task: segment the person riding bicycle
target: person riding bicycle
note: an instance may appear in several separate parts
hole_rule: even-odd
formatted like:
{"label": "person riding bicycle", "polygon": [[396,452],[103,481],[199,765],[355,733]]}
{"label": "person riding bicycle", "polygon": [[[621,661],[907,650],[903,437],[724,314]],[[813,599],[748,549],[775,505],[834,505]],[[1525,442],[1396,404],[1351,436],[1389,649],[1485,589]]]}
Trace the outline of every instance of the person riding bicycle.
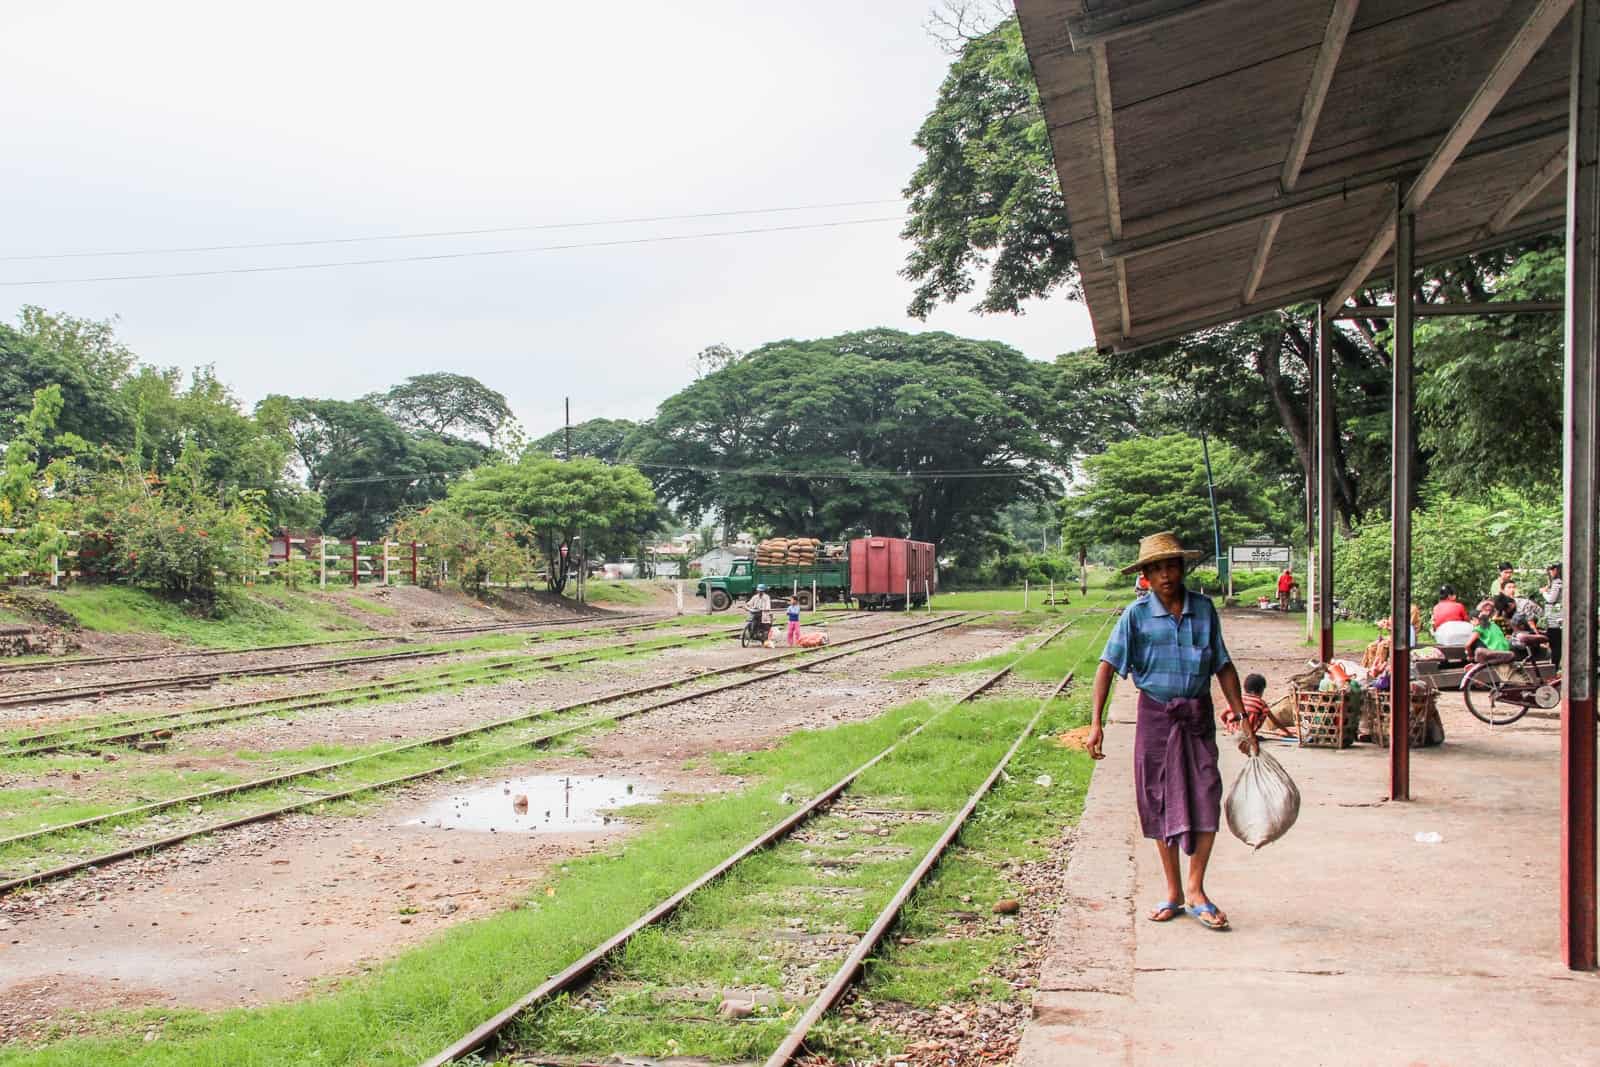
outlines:
{"label": "person riding bicycle", "polygon": [[747,602],[747,609],[750,615],[750,623],[757,624],[768,621],[767,615],[771,610],[772,606],[770,596],[767,591],[768,587],[764,584],[758,584],[754,593]]}

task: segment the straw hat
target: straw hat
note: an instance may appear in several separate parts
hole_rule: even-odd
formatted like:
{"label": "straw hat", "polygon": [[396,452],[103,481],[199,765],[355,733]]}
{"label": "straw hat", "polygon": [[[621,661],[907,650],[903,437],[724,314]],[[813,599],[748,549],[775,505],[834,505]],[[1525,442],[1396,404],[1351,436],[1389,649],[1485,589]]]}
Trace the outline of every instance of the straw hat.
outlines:
{"label": "straw hat", "polygon": [[1131,564],[1121,569],[1121,573],[1125,575],[1141,570],[1145,565],[1162,560],[1176,558],[1188,561],[1200,559],[1200,552],[1193,550],[1185,550],[1173,531],[1165,531],[1144,537],[1140,542],[1138,558]]}

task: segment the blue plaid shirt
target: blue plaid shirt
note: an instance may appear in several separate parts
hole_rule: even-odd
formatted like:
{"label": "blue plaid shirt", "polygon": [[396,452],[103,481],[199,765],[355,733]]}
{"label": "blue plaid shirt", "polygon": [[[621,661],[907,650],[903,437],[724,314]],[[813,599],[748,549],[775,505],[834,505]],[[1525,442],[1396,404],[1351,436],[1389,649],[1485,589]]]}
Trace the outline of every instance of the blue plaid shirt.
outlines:
{"label": "blue plaid shirt", "polygon": [[1175,619],[1154,593],[1137,600],[1123,612],[1100,658],[1124,678],[1131,674],[1137,689],[1160,701],[1201,696],[1208,691],[1211,676],[1232,660],[1223,642],[1219,616],[1210,598],[1186,591],[1182,615]]}

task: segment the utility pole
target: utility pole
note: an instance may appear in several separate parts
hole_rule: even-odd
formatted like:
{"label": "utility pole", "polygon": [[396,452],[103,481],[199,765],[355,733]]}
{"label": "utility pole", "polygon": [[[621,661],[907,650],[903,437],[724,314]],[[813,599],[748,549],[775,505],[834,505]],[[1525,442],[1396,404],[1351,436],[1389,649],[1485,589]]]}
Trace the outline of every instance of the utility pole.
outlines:
{"label": "utility pole", "polygon": [[1202,430],[1201,437],[1214,535],[1214,555],[1218,571],[1219,583],[1226,583],[1228,575],[1228,565],[1221,555],[1220,544],[1220,531],[1209,452],[1208,439],[1206,433]]}
{"label": "utility pole", "polygon": [[571,437],[570,406],[570,397],[564,398],[565,416],[564,426],[565,430],[565,438],[564,461],[570,462],[572,446]]}

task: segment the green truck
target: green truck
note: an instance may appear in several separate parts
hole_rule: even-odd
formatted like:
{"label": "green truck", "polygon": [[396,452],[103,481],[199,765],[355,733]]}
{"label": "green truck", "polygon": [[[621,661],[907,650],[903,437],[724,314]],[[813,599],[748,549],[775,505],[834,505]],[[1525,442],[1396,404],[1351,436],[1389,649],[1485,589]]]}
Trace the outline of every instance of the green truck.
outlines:
{"label": "green truck", "polygon": [[779,566],[760,566],[751,558],[738,558],[733,561],[729,574],[704,578],[697,583],[696,596],[709,597],[711,610],[722,611],[753,594],[757,584],[765,584],[773,598],[787,598],[794,593],[804,609],[812,607],[813,582],[818,602],[825,603],[848,599],[850,584],[849,564],[845,559],[822,559],[811,565]]}

